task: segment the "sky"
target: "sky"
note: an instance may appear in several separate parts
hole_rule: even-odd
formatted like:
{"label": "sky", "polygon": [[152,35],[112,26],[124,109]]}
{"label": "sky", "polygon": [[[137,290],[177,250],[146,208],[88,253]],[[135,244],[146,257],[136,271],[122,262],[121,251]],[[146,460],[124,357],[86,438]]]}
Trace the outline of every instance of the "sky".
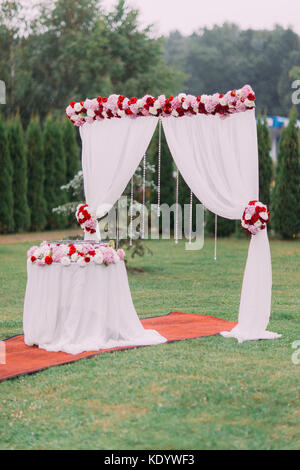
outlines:
{"label": "sky", "polygon": [[[270,29],[277,23],[285,27],[291,26],[300,35],[300,0],[251,0],[247,1],[239,0],[126,0],[129,5],[136,7],[140,10],[141,14],[140,18],[142,26],[154,23],[155,27],[154,31],[155,35],[165,35],[172,31],[178,29],[182,34],[187,35],[204,26],[210,27],[215,24],[221,24],[227,21],[237,23],[244,29],[248,28],[259,29],[263,28]],[[108,8],[115,4],[117,0],[102,0],[102,5]]]}

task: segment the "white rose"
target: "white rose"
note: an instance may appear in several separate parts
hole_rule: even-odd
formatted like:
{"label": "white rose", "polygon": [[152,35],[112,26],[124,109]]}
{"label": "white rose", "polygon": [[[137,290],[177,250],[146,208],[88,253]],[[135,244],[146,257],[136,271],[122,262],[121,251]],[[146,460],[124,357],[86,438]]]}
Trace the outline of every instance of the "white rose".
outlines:
{"label": "white rose", "polygon": [[74,108],[74,109],[76,112],[80,112],[82,108],[82,105],[79,103],[75,103]]}
{"label": "white rose", "polygon": [[71,262],[70,258],[68,256],[64,256],[61,260],[61,264],[64,266],[69,266]]}
{"label": "white rose", "polygon": [[154,106],[149,108],[149,112],[154,115],[157,115],[157,110]]}
{"label": "white rose", "polygon": [[179,114],[178,113],[174,108],[172,111],[172,116],[177,117],[178,117]]}
{"label": "white rose", "polygon": [[262,222],[260,220],[257,220],[254,225],[259,228],[260,226],[261,228]]}
{"label": "white rose", "polygon": [[246,106],[252,108],[250,107],[255,107],[255,102],[248,99],[246,99],[244,103],[245,103]]}
{"label": "white rose", "polygon": [[188,104],[185,102],[182,103],[182,108],[186,110],[189,108]]}
{"label": "white rose", "polygon": [[74,263],[75,262],[77,261],[79,257],[77,253],[75,253],[71,255],[71,259]]}
{"label": "white rose", "polygon": [[84,257],[80,256],[78,260],[77,259],[77,264],[81,267],[85,267],[86,265],[86,261],[85,263]]}
{"label": "white rose", "polygon": [[70,119],[74,122],[76,122],[79,118],[80,120],[80,116],[76,114],[75,114],[73,115],[72,115]]}
{"label": "white rose", "polygon": [[138,99],[136,105],[137,103],[138,108],[143,108],[143,100],[142,99]]}
{"label": "white rose", "polygon": [[267,212],[260,212],[260,217],[264,220],[268,220],[268,216],[269,217]]}
{"label": "white rose", "polygon": [[87,112],[87,116],[92,117],[96,116],[95,115],[95,113],[92,109],[88,109]]}
{"label": "white rose", "polygon": [[193,108],[193,111],[196,113],[200,112],[199,111],[198,106],[197,106]]}
{"label": "white rose", "polygon": [[241,90],[237,90],[236,92],[236,96],[237,98],[241,98],[242,96],[242,94]]}
{"label": "white rose", "polygon": [[161,107],[161,105],[159,101],[160,100],[156,100],[154,103],[154,108],[156,109],[160,109]]}
{"label": "white rose", "polygon": [[99,265],[103,263],[103,256],[101,252],[99,251],[94,257],[94,262]]}
{"label": "white rose", "polygon": [[185,99],[187,95],[185,93],[181,93],[178,95],[178,99],[181,100],[183,97]]}
{"label": "white rose", "polygon": [[251,214],[247,213],[245,215],[245,219],[248,220],[252,219],[251,218]]}
{"label": "white rose", "polygon": [[125,115],[125,111],[124,110],[120,110],[119,108],[118,112],[117,112],[120,117],[124,117]]}
{"label": "white rose", "polygon": [[226,106],[227,104],[225,97],[222,97],[220,100],[221,107],[222,106]]}

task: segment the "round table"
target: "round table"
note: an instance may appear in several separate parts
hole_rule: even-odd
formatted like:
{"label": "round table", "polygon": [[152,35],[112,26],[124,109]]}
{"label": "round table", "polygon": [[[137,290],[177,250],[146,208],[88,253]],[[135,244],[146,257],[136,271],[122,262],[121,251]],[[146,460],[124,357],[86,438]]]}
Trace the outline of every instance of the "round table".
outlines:
{"label": "round table", "polygon": [[49,266],[38,266],[29,262],[27,265],[28,277],[25,297],[23,321],[25,343],[30,346],[36,345],[49,351],[61,351],[72,354],[76,354],[86,351],[93,351],[117,347],[151,345],[163,343],[167,340],[156,331],[144,329],[137,315],[132,301],[125,264],[122,260],[110,266],[91,264],[83,268],[74,263],[67,267],[59,263],[54,263]]}

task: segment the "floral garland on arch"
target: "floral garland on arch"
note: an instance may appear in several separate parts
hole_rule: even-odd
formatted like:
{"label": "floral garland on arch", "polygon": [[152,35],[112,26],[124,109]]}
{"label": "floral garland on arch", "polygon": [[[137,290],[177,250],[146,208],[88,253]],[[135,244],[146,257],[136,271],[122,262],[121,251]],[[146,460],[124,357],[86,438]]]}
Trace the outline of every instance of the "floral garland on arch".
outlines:
{"label": "floral garland on arch", "polygon": [[76,215],[76,218],[82,229],[84,231],[91,234],[96,233],[97,223],[97,221],[96,214],[90,211],[89,208],[88,204],[79,204],[77,207],[75,215]]}
{"label": "floral garland on arch", "polygon": [[266,225],[269,221],[270,217],[270,213],[268,210],[266,205],[259,201],[254,200],[249,202],[244,211],[241,220],[241,225],[249,234],[255,235],[261,230],[265,229]]}
{"label": "floral garland on arch", "polygon": [[150,95],[146,95],[140,99],[134,97],[130,99],[124,96],[113,94],[108,97],[99,97],[78,102],[72,101],[66,109],[66,113],[71,122],[76,126],[82,126],[86,123],[91,123],[105,119],[129,117],[130,118],[136,118],[140,116],[160,116],[164,117],[175,116],[173,117],[191,116],[199,114],[214,115],[218,114],[223,118],[235,113],[246,111],[255,107],[255,95],[253,90],[250,85],[245,85],[241,89],[228,91],[226,94],[218,93],[211,95],[204,95],[198,96],[182,93],[175,97],[162,95],[157,98]]}
{"label": "floral garland on arch", "polygon": [[50,265],[54,263],[59,263],[66,267],[75,263],[82,268],[92,264],[108,266],[124,260],[125,256],[125,253],[123,249],[116,250],[111,246],[103,244],[84,243],[78,244],[51,243],[44,241],[38,246],[34,246],[29,249],[27,253],[27,259],[30,264],[35,264],[38,266],[43,266]]}

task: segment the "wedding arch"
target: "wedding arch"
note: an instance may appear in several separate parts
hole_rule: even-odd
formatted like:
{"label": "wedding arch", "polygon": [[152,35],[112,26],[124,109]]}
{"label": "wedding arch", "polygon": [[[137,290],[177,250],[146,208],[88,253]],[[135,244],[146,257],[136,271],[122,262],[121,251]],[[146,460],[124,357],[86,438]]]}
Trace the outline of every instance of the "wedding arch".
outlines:
{"label": "wedding arch", "polygon": [[157,98],[147,95],[140,99],[136,97],[129,99],[121,95],[114,95],[70,103],[66,110],[67,116],[73,124],[79,127],[82,141],[82,162],[86,203],[93,212],[99,207],[112,206],[120,197],[147,149],[159,120],[161,120],[169,148],[179,171],[195,196],[211,211],[217,215],[230,219],[242,219],[242,227],[251,233],[251,238],[242,286],[238,323],[230,332],[222,332],[223,336],[236,338],[240,341],[277,338],[281,335],[267,331],[270,314],[272,278],[270,250],[266,226],[269,216],[266,206],[259,202],[258,156],[255,111],[255,96],[251,87],[246,85],[240,89],[228,91],[225,95],[221,94],[195,96],[182,93],[175,97],[162,95]]}

